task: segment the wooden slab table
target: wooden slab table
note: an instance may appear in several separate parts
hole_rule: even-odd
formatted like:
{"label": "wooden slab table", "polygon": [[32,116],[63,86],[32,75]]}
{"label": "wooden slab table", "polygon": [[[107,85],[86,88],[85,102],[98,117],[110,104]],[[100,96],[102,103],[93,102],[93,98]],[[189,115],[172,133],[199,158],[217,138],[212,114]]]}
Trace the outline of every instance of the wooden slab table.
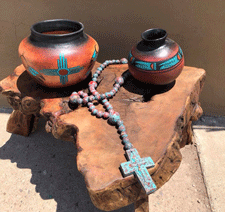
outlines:
{"label": "wooden slab table", "polygon": [[[68,98],[72,91],[77,91],[82,89],[87,91],[87,86],[91,76],[83,82],[77,85],[62,89],[54,89],[46,88],[40,85],[29,76],[22,64],[16,68],[12,74],[0,82],[0,92],[7,97],[8,101],[14,110],[9,119],[6,131],[26,136],[36,129],[39,116],[43,116],[47,119],[46,126],[47,132],[51,132],[55,138],[74,142],[78,150],[77,161],[78,170],[83,174],[93,204],[98,208],[105,211],[115,210],[135,202],[135,212],[148,211],[148,196],[144,193],[136,179],[132,176],[123,178],[119,170],[120,164],[126,161],[122,144],[115,127],[111,126],[104,120],[91,115],[87,107],[83,107],[73,108],[73,106],[68,104]],[[118,111],[126,127],[129,138],[131,142],[138,151],[141,157],[151,157],[155,163],[155,168],[148,169],[158,189],[168,181],[178,168],[182,159],[180,148],[192,142],[192,131],[191,124],[193,120],[197,120],[202,115],[202,110],[199,103],[199,95],[203,87],[205,76],[205,70],[186,66],[181,74],[174,83],[166,86],[147,86],[130,77],[114,98],[110,99],[115,111]],[[113,65],[106,68],[100,77],[98,91],[101,93],[111,90],[115,79],[128,69],[127,65]],[[102,104],[95,106],[103,111]],[[93,69],[93,72],[99,66],[98,62]]]}

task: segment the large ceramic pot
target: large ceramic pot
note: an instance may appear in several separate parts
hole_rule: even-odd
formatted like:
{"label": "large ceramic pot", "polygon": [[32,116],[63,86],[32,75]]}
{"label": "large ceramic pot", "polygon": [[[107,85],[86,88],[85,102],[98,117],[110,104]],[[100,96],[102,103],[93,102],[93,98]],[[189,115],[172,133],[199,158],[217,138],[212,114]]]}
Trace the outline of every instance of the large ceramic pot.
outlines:
{"label": "large ceramic pot", "polygon": [[181,49],[177,43],[167,37],[166,31],[162,29],[149,29],[142,33],[142,40],[136,45],[132,48],[129,54],[128,59],[129,70],[133,77],[142,82],[151,84],[162,85],[170,83],[174,81],[178,77],[182,70],[184,66],[184,58],[183,53]]}
{"label": "large ceramic pot", "polygon": [[91,37],[83,32],[84,27],[82,23],[69,20],[58,19],[54,20],[48,20],[34,24],[31,28],[31,34],[28,38],[23,39],[19,46],[19,54],[25,67],[29,74],[37,80],[42,85],[50,87],[63,87],[75,84],[85,79],[89,74],[95,63],[99,49],[97,42]]}

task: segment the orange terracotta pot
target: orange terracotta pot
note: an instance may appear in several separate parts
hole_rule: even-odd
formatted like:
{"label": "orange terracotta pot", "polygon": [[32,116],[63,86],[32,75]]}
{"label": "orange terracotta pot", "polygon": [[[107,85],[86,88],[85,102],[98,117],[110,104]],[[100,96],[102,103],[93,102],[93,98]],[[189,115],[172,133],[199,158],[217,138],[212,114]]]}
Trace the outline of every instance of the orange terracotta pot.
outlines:
{"label": "orange terracotta pot", "polygon": [[31,34],[28,38],[23,39],[19,46],[19,55],[28,73],[41,84],[48,87],[63,87],[72,85],[84,80],[90,73],[97,58],[99,47],[96,41],[90,36],[83,32],[84,27],[82,23],[79,22],[61,19],[57,19],[55,20],[48,20],[34,24],[31,28]]}

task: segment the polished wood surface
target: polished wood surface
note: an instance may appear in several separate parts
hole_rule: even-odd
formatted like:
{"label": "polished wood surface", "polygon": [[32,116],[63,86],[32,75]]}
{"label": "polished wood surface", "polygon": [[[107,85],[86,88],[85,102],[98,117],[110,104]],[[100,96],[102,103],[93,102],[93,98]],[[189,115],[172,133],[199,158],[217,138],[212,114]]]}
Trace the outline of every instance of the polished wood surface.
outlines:
{"label": "polished wood surface", "polygon": [[[68,104],[68,98],[72,91],[77,91],[82,89],[87,91],[87,87],[90,76],[86,80],[78,85],[60,89],[47,88],[40,85],[31,78],[26,72],[22,64],[9,76],[0,82],[0,89],[3,95],[6,95],[9,102],[14,109],[14,113],[9,120],[7,129],[9,132],[25,135],[29,135],[30,132],[35,129],[38,118],[41,115],[46,118],[46,131],[52,133],[55,138],[73,142],[78,149],[77,164],[79,171],[83,174],[91,199],[95,206],[105,211],[114,210],[135,202],[135,211],[148,211],[147,197],[136,179],[132,176],[123,178],[119,170],[120,164],[126,161],[122,144],[116,128],[108,124],[107,121],[92,116],[87,107],[80,107],[76,108]],[[180,148],[191,142],[192,136],[191,122],[198,119],[202,113],[202,110],[199,103],[199,96],[203,86],[205,78],[205,70],[191,67],[184,67],[183,71],[176,81],[166,86],[148,86],[135,80],[134,78],[130,77],[116,95],[110,102],[116,111],[120,113],[121,118],[124,122],[130,140],[139,153],[141,157],[146,157],[150,156],[156,164],[154,168],[148,169],[158,189],[165,184],[176,171],[181,163],[182,157],[180,152]],[[128,69],[128,65],[112,65],[105,69],[99,80],[100,84],[97,90],[101,93],[111,90],[115,78],[120,75]],[[27,125],[27,129],[22,131],[26,127],[22,125],[21,134],[19,128],[21,121]],[[104,110],[100,103],[97,108]],[[99,64],[98,62],[93,69],[94,71]],[[28,122],[23,122],[25,118]],[[22,118],[13,118],[18,116]]]}

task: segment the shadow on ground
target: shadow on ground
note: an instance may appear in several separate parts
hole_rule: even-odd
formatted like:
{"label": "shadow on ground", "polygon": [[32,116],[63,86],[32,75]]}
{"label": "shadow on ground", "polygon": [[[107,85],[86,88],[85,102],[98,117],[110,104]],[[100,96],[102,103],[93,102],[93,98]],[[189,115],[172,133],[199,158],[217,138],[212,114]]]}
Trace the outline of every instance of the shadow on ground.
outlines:
{"label": "shadow on ground", "polygon": [[[26,168],[31,169],[32,175],[30,182],[36,185],[36,190],[44,200],[53,199],[57,202],[57,212],[100,212],[101,210],[97,209],[92,203],[89,196],[83,177],[77,169],[76,160],[77,151],[72,143],[55,139],[51,134],[47,134],[44,129],[44,120],[41,120],[37,131],[28,137],[24,137],[12,134],[9,140],[0,149],[0,159],[10,159],[12,163],[16,161],[18,168]],[[116,212],[127,212],[134,211],[134,205],[131,205],[115,211]]]}
{"label": "shadow on ground", "polygon": [[198,121],[194,122],[193,121],[194,129],[202,129],[206,131],[206,132],[219,131],[224,131],[225,129],[225,117],[216,117],[206,116],[202,116]]}

